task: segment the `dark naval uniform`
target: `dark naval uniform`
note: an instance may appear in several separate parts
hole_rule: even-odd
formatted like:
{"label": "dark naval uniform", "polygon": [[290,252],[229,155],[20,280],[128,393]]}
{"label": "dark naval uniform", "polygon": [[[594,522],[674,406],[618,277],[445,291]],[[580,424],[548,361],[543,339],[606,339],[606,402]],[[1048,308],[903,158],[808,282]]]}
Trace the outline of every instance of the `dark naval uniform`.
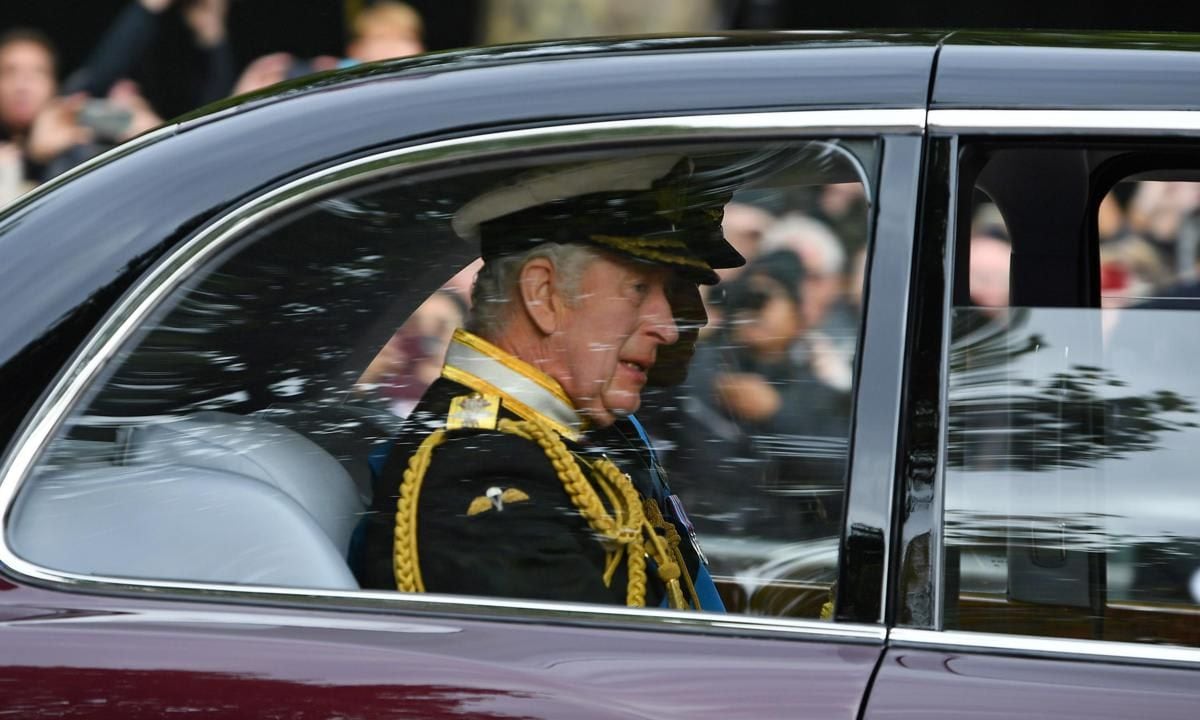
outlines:
{"label": "dark naval uniform", "polygon": [[[590,432],[557,381],[469,332],[458,331],[451,344],[440,379],[427,390],[393,446],[375,487],[373,505],[352,562],[363,587],[485,596],[724,610],[680,505],[668,489],[645,436],[631,417]],[[588,245],[598,252],[669,268],[674,279],[691,286],[717,283],[715,268],[739,267],[745,261],[721,234],[721,213],[737,182],[747,180],[754,163],[702,168],[686,156],[666,154],[622,157],[537,170],[508,180],[470,200],[455,213],[450,226],[462,239],[478,243],[485,266],[504,257],[517,257],[545,243]]]}
{"label": "dark naval uniform", "polygon": [[701,565],[695,544],[674,521],[679,514],[657,484],[647,452],[619,426],[588,434],[562,389],[550,377],[471,334],[459,330],[451,344],[442,377],[425,393],[394,445],[376,487],[373,512],[366,526],[359,580],[364,587],[516,598],[574,601],[641,606],[702,607],[693,582]]}

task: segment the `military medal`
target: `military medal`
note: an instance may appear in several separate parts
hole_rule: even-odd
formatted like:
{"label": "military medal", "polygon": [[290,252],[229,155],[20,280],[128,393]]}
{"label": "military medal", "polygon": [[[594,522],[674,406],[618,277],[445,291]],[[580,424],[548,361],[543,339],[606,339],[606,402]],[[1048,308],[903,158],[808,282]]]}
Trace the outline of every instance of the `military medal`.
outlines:
{"label": "military medal", "polygon": [[476,392],[468,395],[456,397],[452,400],[446,424],[446,428],[450,430],[459,429],[495,429],[501,399],[495,395]]}

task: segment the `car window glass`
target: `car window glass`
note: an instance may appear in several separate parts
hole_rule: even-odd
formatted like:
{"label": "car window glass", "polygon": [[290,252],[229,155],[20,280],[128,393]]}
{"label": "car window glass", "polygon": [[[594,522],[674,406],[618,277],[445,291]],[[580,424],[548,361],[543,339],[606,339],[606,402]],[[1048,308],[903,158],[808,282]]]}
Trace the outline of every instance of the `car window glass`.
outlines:
{"label": "car window glass", "polygon": [[[1090,306],[1031,301],[1019,295],[1036,271],[1018,256],[1036,252],[1038,240],[1014,233],[1010,238],[973,227],[968,250],[971,288],[969,303],[956,303],[952,314],[944,491],[944,624],[945,628],[1075,638],[1200,645],[1200,527],[1193,509],[1200,500],[1193,478],[1194,448],[1200,440],[1200,385],[1192,368],[1200,322],[1195,296],[1194,224],[1200,201],[1195,182],[1130,180],[1118,183],[1096,207],[1079,205],[1080,212],[1096,212],[1097,234],[1072,241],[1079,257],[1095,263],[1100,284]],[[1011,276],[999,294],[986,299],[976,293],[979,268],[1008,272],[1006,250],[1013,250]],[[1072,187],[1064,184],[1063,203],[1069,202]],[[1066,274],[1058,276],[1063,285],[1075,282]],[[1025,218],[1015,225],[1034,231]]]}
{"label": "car window glass", "polygon": [[[372,521],[394,538],[400,485],[418,452],[396,438],[426,439],[440,429],[453,444],[430,451],[424,498],[439,498],[438,460],[462,451],[461,437],[472,438],[462,462],[501,467],[548,462],[535,442],[522,438],[521,458],[488,454],[488,436],[469,434],[446,413],[433,418],[418,405],[450,378],[447,354],[480,312],[471,288],[480,271],[480,244],[454,228],[464,206],[490,192],[537,177],[572,177],[573,168],[645,157],[646,150],[491,163],[380,181],[319,199],[242,238],[188,277],[135,333],[65,422],[20,492],[6,536],[15,553],[46,568],[85,575],[281,587],[394,589],[391,539],[385,549],[386,581],[368,581]],[[692,570],[680,585],[687,599],[699,592],[687,586],[702,565],[727,611],[817,619],[833,598],[849,440],[849,424],[875,155],[873,142],[834,140],[660,150],[687,158],[687,173],[727,191],[708,220],[683,212],[672,226],[719,221],[730,244],[751,261],[742,268],[718,268],[721,283],[700,288],[680,270],[660,271],[664,245],[653,245],[645,257],[617,255],[619,272],[662,280],[678,342],[662,341],[656,356],[621,361],[648,377],[633,422],[621,414],[609,433],[582,424],[577,443],[563,445],[599,474],[599,459],[639,463],[670,492],[637,512],[663,515],[647,543],[647,603],[670,607],[669,582],[655,595],[656,573],[675,558]],[[495,574],[486,595],[577,600],[572,583],[605,588],[632,574],[612,548],[575,532],[563,546],[562,523],[592,522],[582,504],[526,492],[513,480],[443,510],[467,535],[519,512],[521,534],[545,564],[540,588],[519,584],[500,536],[479,530],[477,567],[427,591],[475,594],[467,579]],[[618,523],[632,515],[618,479],[593,487],[600,511]],[[610,203],[561,220],[572,228],[613,222],[626,208]],[[554,232],[554,227],[515,223],[505,237]],[[653,493],[636,485],[638,504]],[[465,542],[456,528],[446,543]],[[491,397],[478,389],[460,398]],[[438,574],[425,562],[424,579]]]}

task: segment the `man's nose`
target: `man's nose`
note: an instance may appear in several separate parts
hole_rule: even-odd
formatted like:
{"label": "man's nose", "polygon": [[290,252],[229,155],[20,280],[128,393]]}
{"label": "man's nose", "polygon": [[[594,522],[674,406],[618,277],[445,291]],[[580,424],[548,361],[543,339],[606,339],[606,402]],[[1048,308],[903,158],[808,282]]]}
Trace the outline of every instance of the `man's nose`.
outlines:
{"label": "man's nose", "polygon": [[650,333],[660,340],[661,344],[668,345],[673,344],[679,340],[679,331],[669,302],[664,292],[658,291],[643,316]]}

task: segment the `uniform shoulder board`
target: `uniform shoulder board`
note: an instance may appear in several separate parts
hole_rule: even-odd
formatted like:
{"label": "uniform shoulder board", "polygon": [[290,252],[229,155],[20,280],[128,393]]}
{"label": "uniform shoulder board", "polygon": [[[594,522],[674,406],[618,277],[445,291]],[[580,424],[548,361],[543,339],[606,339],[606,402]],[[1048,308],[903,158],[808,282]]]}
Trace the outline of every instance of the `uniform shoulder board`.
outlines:
{"label": "uniform shoulder board", "polygon": [[452,398],[445,426],[447,430],[466,429],[496,429],[501,399],[498,395],[476,392]]}

